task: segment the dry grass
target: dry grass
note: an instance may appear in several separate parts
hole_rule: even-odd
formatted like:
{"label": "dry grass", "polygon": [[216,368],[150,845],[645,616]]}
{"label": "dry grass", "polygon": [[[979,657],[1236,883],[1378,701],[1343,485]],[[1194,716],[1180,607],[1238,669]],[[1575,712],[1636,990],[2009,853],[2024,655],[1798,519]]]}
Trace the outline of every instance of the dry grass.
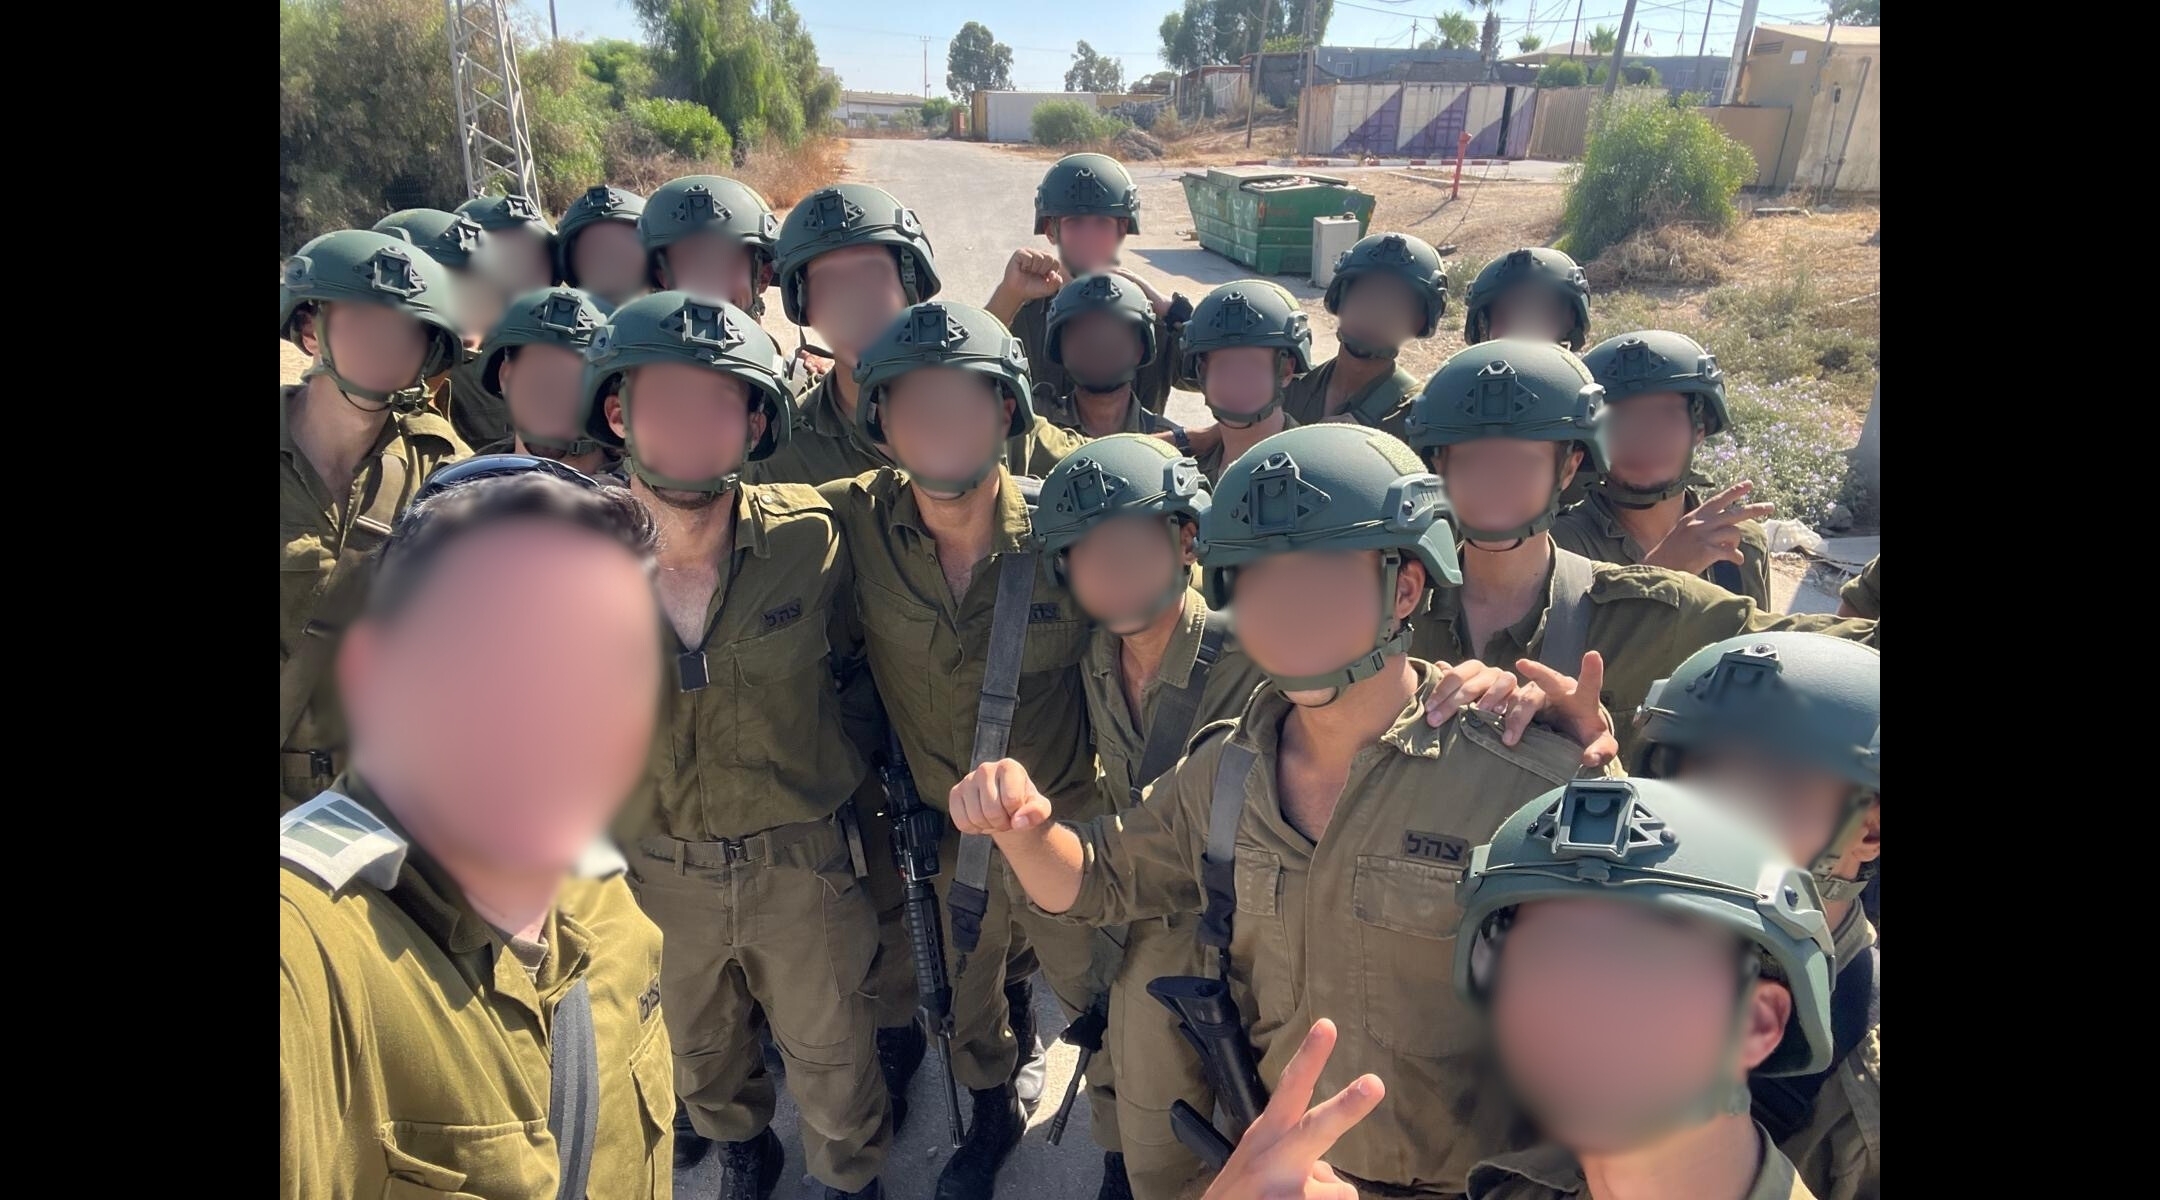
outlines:
{"label": "dry grass", "polygon": [[1688,224],[1673,224],[1637,232],[1611,248],[1584,268],[1594,291],[1613,291],[1651,287],[1700,287],[1723,283],[1737,256],[1731,239],[1714,236]]}
{"label": "dry grass", "polygon": [[794,149],[764,148],[751,152],[740,168],[726,162],[699,162],[667,154],[612,157],[608,165],[608,178],[617,185],[645,194],[672,179],[693,174],[713,174],[735,179],[756,189],[778,213],[786,210],[807,194],[841,177],[846,151],[845,141],[834,136],[810,141]]}
{"label": "dry grass", "polygon": [[[1295,153],[1296,117],[1287,110],[1261,109],[1255,112],[1251,147],[1245,145],[1245,119],[1242,114],[1180,123],[1177,137],[1164,139],[1166,152],[1163,158],[1144,165],[1163,167],[1225,166],[1237,160],[1282,157]],[[1026,143],[999,143],[999,149],[1033,159],[1052,161],[1071,153],[1094,152],[1122,159],[1122,154],[1107,139],[1085,145],[1058,147]]]}

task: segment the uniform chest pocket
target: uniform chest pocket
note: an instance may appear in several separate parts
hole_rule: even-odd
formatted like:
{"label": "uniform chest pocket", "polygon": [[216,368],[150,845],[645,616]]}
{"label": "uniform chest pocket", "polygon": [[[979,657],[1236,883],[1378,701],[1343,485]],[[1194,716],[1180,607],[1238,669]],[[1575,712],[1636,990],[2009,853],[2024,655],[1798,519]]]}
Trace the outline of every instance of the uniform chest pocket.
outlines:
{"label": "uniform chest pocket", "polygon": [[1022,659],[1022,673],[1032,673],[1062,669],[1078,663],[1082,656],[1088,631],[1087,622],[1080,620],[1060,620],[1031,621],[1027,629]]}
{"label": "uniform chest pocket", "polygon": [[909,596],[883,586],[858,579],[859,615],[878,692],[890,704],[921,713],[929,701],[930,672],[950,670],[935,658],[938,627],[941,618],[937,611]]}
{"label": "uniform chest pocket", "polygon": [[1363,1018],[1368,1033],[1383,1046],[1398,1053],[1438,1059],[1466,1052],[1477,1034],[1477,1019],[1452,990],[1452,972],[1456,930],[1460,914],[1454,892],[1464,873],[1459,869],[1367,854],[1357,858],[1353,882],[1353,910],[1359,947]]}
{"label": "uniform chest pocket", "polygon": [[734,660],[733,724],[722,740],[738,763],[762,766],[779,760],[813,741],[826,720],[837,721],[838,708],[831,671],[825,609],[814,610],[779,631],[729,647]]}
{"label": "uniform chest pocket", "polygon": [[1235,862],[1236,907],[1238,912],[1273,918],[1278,914],[1282,869],[1280,856],[1269,852],[1238,849]]}
{"label": "uniform chest pocket", "polygon": [[553,1195],[556,1182],[556,1150],[544,1120],[484,1125],[452,1125],[411,1122],[386,1122],[380,1133],[387,1166],[382,1200],[439,1200],[443,1197],[492,1197]]}

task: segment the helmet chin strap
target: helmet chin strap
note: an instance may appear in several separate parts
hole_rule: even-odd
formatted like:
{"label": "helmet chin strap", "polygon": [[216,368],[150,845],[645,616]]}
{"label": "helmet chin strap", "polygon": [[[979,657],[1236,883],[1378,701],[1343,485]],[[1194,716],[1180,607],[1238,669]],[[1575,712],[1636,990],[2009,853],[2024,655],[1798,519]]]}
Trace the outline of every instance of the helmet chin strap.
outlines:
{"label": "helmet chin strap", "polygon": [[[1556,465],[1556,481],[1542,512],[1524,524],[1506,530],[1492,530],[1474,527],[1464,523],[1458,523],[1457,530],[1461,541],[1485,543],[1513,542],[1501,550],[1495,550],[1480,545],[1479,549],[1497,553],[1518,549],[1530,539],[1548,531],[1556,519],[1565,484],[1559,481],[1559,473]],[[1559,464],[1563,464],[1573,442],[1560,443]]]}
{"label": "helmet chin strap", "polygon": [[1698,481],[1692,463],[1694,451],[1692,447],[1678,475],[1669,481],[1648,487],[1639,487],[1620,479],[1610,470],[1589,485],[1617,506],[1633,510],[1647,509],[1681,494]]}
{"label": "helmet chin strap", "polygon": [[389,391],[365,387],[349,379],[337,369],[333,356],[330,333],[330,314],[327,306],[318,306],[315,313],[320,361],[303,372],[302,382],[318,377],[330,378],[347,401],[361,411],[382,411],[368,408],[356,401],[356,397],[384,405],[387,410],[398,416],[414,416],[428,407],[430,398],[424,374],[410,387]]}
{"label": "helmet chin strap", "polygon": [[1107,395],[1133,383],[1137,376],[1137,367],[1125,369],[1114,377],[1106,379],[1085,377],[1077,372],[1068,371],[1077,389],[1095,395]]}
{"label": "helmet chin strap", "polygon": [[1351,357],[1362,360],[1383,360],[1394,361],[1398,356],[1401,347],[1384,346],[1366,342],[1351,335],[1338,331],[1338,342],[1340,349]]}
{"label": "helmet chin strap", "polygon": [[602,449],[602,444],[589,436],[582,436],[569,440],[534,435],[522,429],[514,429],[519,443],[539,457],[562,459],[580,456]]}
{"label": "helmet chin strap", "polygon": [[1337,701],[1347,688],[1380,672],[1388,658],[1407,651],[1410,629],[1408,621],[1397,622],[1393,615],[1394,598],[1403,558],[1399,551],[1383,552],[1381,563],[1381,595],[1378,630],[1373,648],[1341,668],[1316,675],[1294,676],[1268,675],[1269,681],[1279,692],[1292,692],[1334,689],[1328,699],[1310,707],[1324,707]]}
{"label": "helmet chin strap", "polygon": [[[619,392],[623,414],[626,465],[632,474],[653,489],[696,492],[715,498],[735,490],[741,483],[741,468],[721,475],[699,479],[685,479],[661,474],[648,468],[637,451],[632,414],[632,379],[626,374]],[[705,505],[692,503],[674,507],[701,507]]]}
{"label": "helmet chin strap", "polygon": [[1834,875],[1838,864],[1864,834],[1865,818],[1878,802],[1877,793],[1855,787],[1848,794],[1838,827],[1822,851],[1813,858],[1810,869],[1825,903],[1839,903],[1857,900],[1876,873],[1876,863],[1863,863],[1857,879],[1845,879]]}
{"label": "helmet chin strap", "polygon": [[1269,401],[1255,412],[1243,413],[1226,411],[1211,400],[1204,400],[1206,406],[1219,424],[1231,428],[1242,429],[1251,428],[1264,420],[1282,406],[1286,397],[1285,389],[1278,383],[1275,387]]}

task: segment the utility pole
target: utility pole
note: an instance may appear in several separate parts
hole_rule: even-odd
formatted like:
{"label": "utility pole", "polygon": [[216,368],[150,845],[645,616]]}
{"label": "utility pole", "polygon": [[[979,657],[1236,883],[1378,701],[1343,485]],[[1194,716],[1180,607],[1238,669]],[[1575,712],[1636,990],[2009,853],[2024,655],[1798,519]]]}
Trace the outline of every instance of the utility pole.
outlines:
{"label": "utility pole", "polygon": [[1247,123],[1245,133],[1245,146],[1249,149],[1252,143],[1254,108],[1263,56],[1256,51],[1252,56],[1252,66],[1249,70],[1248,79],[1248,102]]}
{"label": "utility pole", "polygon": [[556,5],[555,0],[549,0],[550,25],[551,29],[551,40],[559,41],[559,27],[557,23]]}
{"label": "utility pole", "polygon": [[1580,33],[1580,23],[1582,14],[1583,0],[1578,0],[1573,29],[1569,43],[1569,58],[1577,57]]}
{"label": "utility pole", "polygon": [[1698,45],[1698,60],[1704,56],[1709,28],[1714,15],[1715,0],[1707,0],[1704,22]]}
{"label": "utility pole", "polygon": [[1721,103],[1729,105],[1735,103],[1750,44],[1752,30],[1758,0],[1742,0],[1742,10],[1736,35],[1730,65]]}
{"label": "utility pole", "polygon": [[[1305,68],[1301,89],[1312,86],[1316,82],[1317,44],[1314,32],[1317,0],[1305,0],[1304,15],[1304,33],[1306,45],[1306,57]],[[1304,107],[1300,104],[1301,114]]]}
{"label": "utility pole", "polygon": [[1604,85],[1603,94],[1606,98],[1614,95],[1619,81],[1623,59],[1631,31],[1632,19],[1636,6],[1636,0],[1626,0],[1607,79]]}
{"label": "utility pole", "polygon": [[926,100],[930,97],[927,51],[931,39],[927,36],[919,36],[922,44],[923,60],[923,93]]}

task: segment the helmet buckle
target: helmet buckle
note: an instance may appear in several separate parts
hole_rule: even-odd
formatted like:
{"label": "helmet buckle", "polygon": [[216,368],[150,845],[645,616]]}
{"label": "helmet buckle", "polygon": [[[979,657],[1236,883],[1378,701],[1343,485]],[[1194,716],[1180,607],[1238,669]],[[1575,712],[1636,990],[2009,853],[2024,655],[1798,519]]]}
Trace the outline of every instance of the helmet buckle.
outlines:
{"label": "helmet buckle", "polygon": [[718,306],[688,299],[679,311],[662,323],[662,328],[677,334],[683,342],[708,351],[707,357],[716,361],[719,354],[740,344],[744,338],[731,319]]}
{"label": "helmet buckle", "polygon": [[674,213],[678,221],[691,224],[703,224],[715,222],[726,223],[732,219],[732,213],[717,201],[709,188],[701,184],[690,187]]}
{"label": "helmet buckle", "polygon": [[[1678,840],[1658,817],[1639,800],[1635,787],[1626,779],[1578,780],[1569,784],[1559,800],[1541,816],[1538,825],[1549,839],[1555,859],[1596,859],[1625,865],[1636,852],[1675,845]],[[1581,878],[1609,878],[1610,868],[1602,862],[1593,865],[1604,877],[1583,873],[1594,864],[1586,863],[1576,869]]]}
{"label": "helmet buckle", "polygon": [[400,248],[383,247],[357,268],[376,290],[408,299],[425,291],[427,286],[418,273],[410,256]]}
{"label": "helmet buckle", "polygon": [[1241,520],[1257,535],[1287,535],[1295,532],[1303,520],[1324,508],[1332,500],[1327,493],[1302,479],[1298,466],[1287,452],[1271,453],[1250,478],[1240,512],[1233,512],[1233,519]]}

